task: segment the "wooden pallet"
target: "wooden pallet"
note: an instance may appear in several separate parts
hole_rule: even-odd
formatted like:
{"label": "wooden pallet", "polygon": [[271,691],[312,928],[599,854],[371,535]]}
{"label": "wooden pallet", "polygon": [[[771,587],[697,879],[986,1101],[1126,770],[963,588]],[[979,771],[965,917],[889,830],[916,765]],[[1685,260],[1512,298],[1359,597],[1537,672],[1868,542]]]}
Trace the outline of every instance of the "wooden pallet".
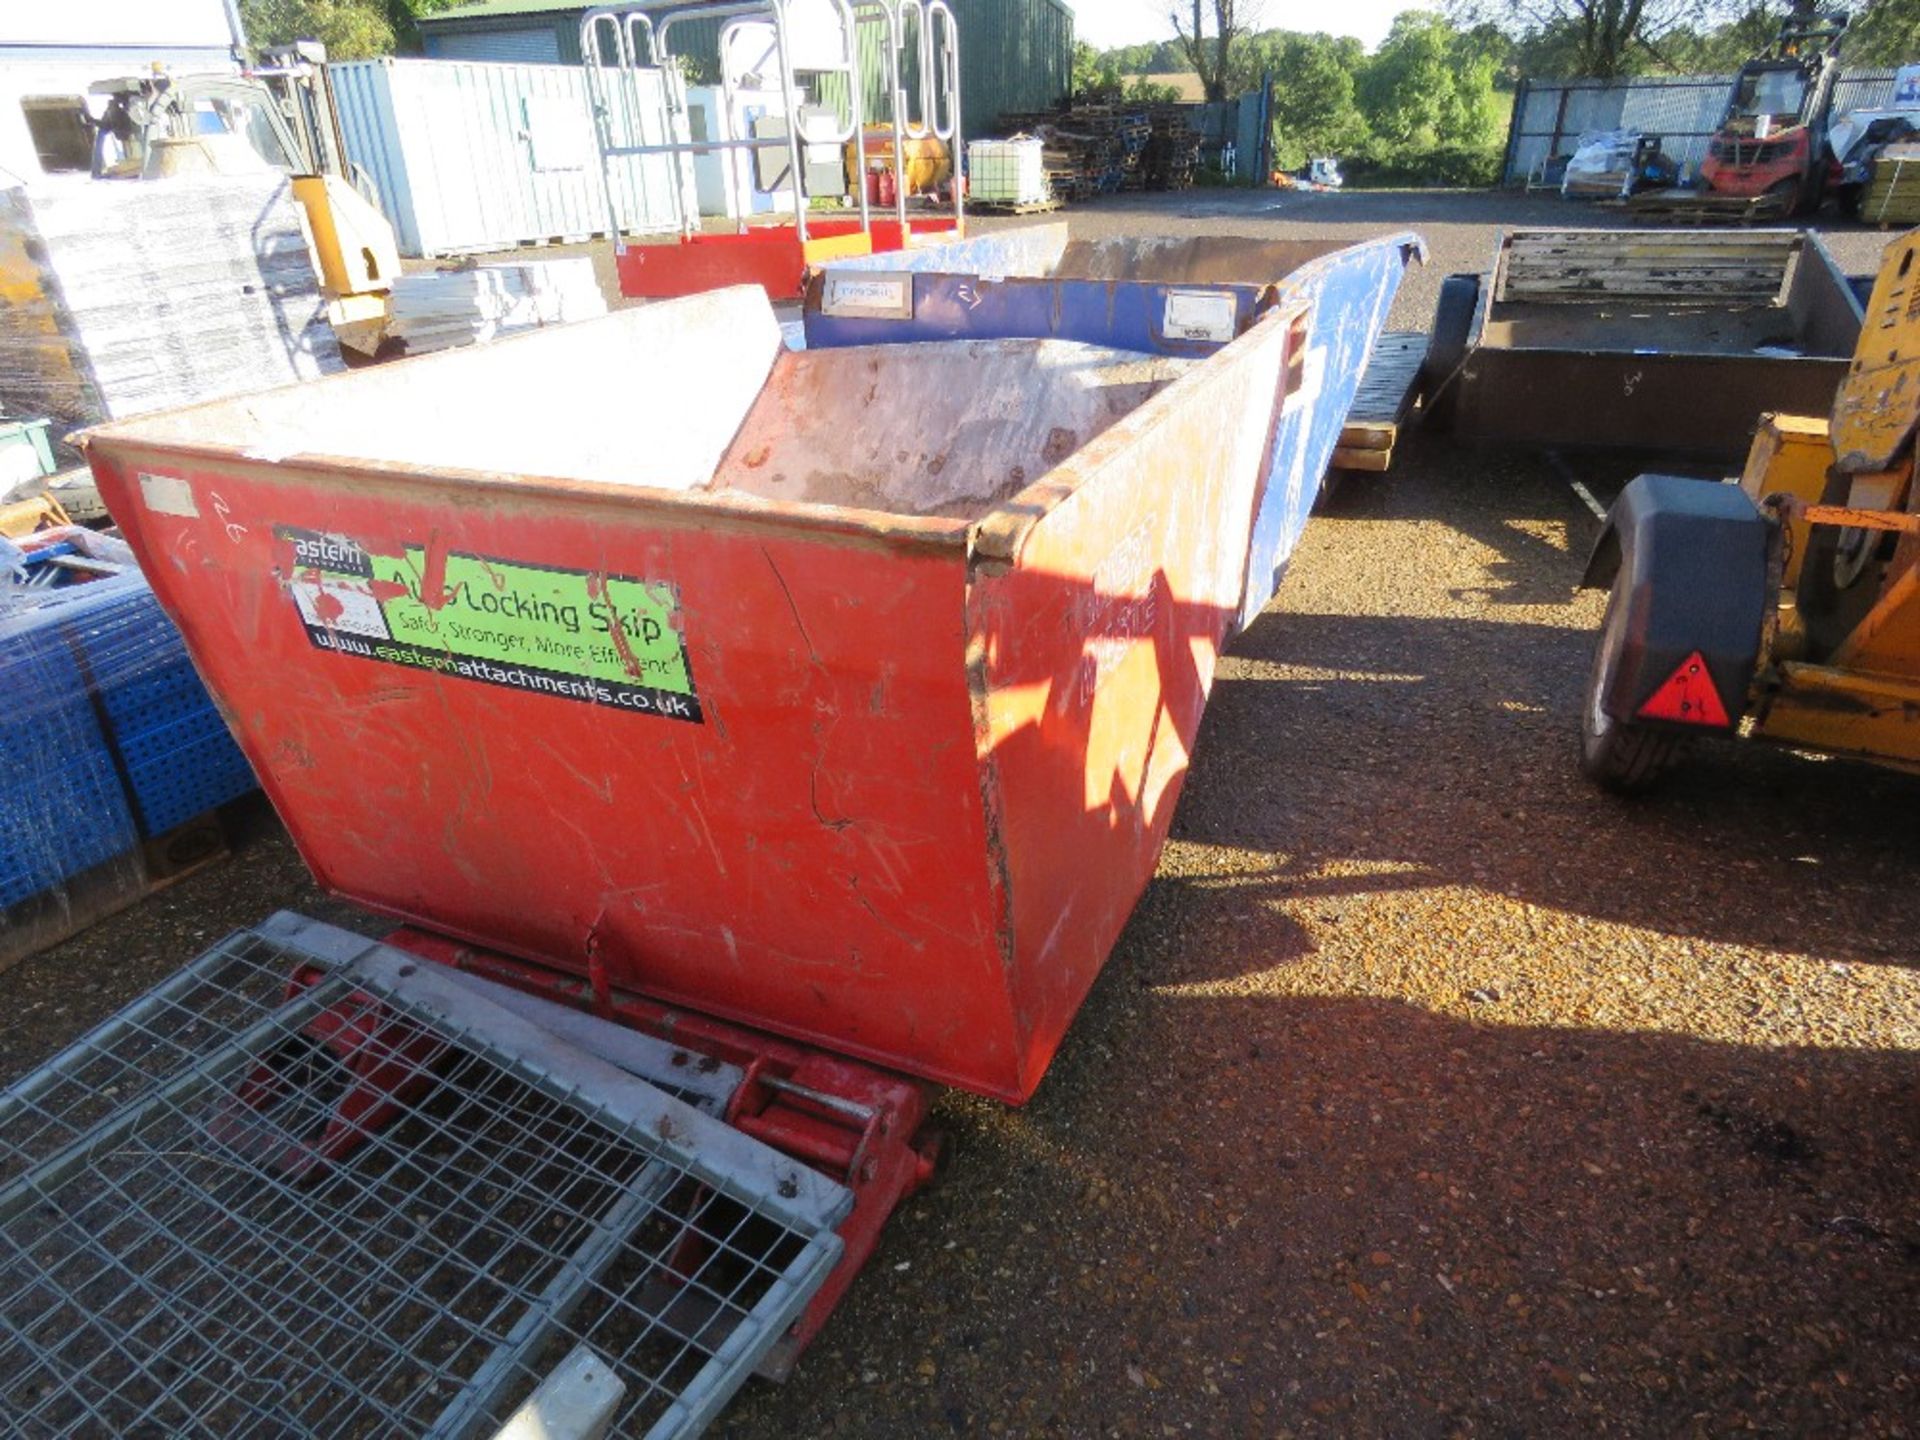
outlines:
{"label": "wooden pallet", "polygon": [[1750,225],[1784,218],[1791,212],[1791,200],[1776,196],[1740,197],[1685,190],[1669,189],[1643,192],[1624,201],[1610,202],[1614,207],[1624,209],[1632,218],[1686,224]]}
{"label": "wooden pallet", "polygon": [[1375,345],[1331,462],[1334,469],[1381,473],[1389,469],[1399,430],[1414,405],[1417,378],[1427,350],[1428,338],[1425,332],[1383,331]]}
{"label": "wooden pallet", "polygon": [[0,971],[55,945],[230,854],[226,829],[219,811],[208,811],[132,848],[0,913]]}

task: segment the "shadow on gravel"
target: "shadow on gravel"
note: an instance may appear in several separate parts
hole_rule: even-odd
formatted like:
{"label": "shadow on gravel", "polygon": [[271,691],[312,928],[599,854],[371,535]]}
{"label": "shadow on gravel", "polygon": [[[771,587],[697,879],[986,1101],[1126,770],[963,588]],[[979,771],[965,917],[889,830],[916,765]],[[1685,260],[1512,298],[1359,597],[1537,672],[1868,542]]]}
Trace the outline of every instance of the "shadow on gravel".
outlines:
{"label": "shadow on gravel", "polygon": [[1912,937],[1920,923],[1911,857],[1920,851],[1920,777],[1722,739],[1696,742],[1658,792],[1630,801],[1600,793],[1577,773],[1577,718],[1592,637],[1582,629],[1465,618],[1274,614],[1254,625],[1233,651],[1257,672],[1218,680],[1199,746],[1207,761],[1193,768],[1174,823],[1179,839],[1284,855],[1284,868],[1260,882],[1268,898],[1339,892],[1353,881],[1316,879],[1330,866],[1377,870],[1363,889],[1467,885],[1544,906],[1675,935],[1752,944],[1832,960],[1920,965]]}
{"label": "shadow on gravel", "polygon": [[1346,476],[1314,513],[1339,521],[1427,521],[1444,526],[1495,553],[1485,567],[1488,583],[1472,591],[1450,591],[1452,601],[1513,605],[1563,605],[1573,596],[1602,524],[1570,486],[1568,476],[1578,479],[1605,509],[1636,474],[1652,471],[1710,477],[1715,467],[1640,454],[1586,452],[1560,456],[1557,464],[1538,448],[1463,444],[1415,433],[1396,452],[1395,469],[1382,476]]}
{"label": "shadow on gravel", "polygon": [[[1163,1424],[1209,1434],[1476,1436],[1729,1434],[1750,1426],[1781,1435],[1908,1433],[1920,1336],[1920,1239],[1910,1197],[1920,1138],[1920,1059],[1910,1053],[1727,1046],[1664,1035],[1467,1023],[1386,999],[1193,995],[1181,989],[1190,943],[1156,939],[1150,912],[1096,992],[1039,1098],[1023,1113],[949,1101],[960,1153],[946,1188],[921,1202],[932,1223],[900,1252],[936,1309],[918,1319],[947,1338],[940,1374],[915,1406],[932,1430],[976,1434],[997,1418],[1024,1435],[1161,1435]],[[997,1281],[942,1247],[958,1231]],[[825,1378],[793,1418],[825,1417]],[[871,1285],[860,1309],[883,1310]]]}

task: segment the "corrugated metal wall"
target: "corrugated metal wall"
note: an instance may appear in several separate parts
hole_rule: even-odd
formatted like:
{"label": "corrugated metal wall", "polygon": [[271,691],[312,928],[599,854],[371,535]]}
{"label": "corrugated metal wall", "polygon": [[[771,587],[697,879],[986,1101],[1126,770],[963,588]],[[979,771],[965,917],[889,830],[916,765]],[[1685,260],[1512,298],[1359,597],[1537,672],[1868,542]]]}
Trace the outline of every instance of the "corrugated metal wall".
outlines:
{"label": "corrugated metal wall", "polygon": [[[437,36],[423,45],[427,58],[502,63],[562,63],[564,57],[557,28],[548,26],[486,32],[457,32]],[[573,47],[577,57],[577,42]]]}
{"label": "corrugated metal wall", "polygon": [[960,31],[964,135],[974,139],[999,133],[998,118],[1001,114],[1041,110],[1065,98],[1070,90],[1074,24],[1071,12],[1057,0],[950,0]]}
{"label": "corrugated metal wall", "polygon": [[[586,95],[586,73],[579,66],[499,64],[433,60],[387,59],[329,65],[328,70],[348,157],[368,170],[404,254],[414,257],[502,249],[538,241],[586,239],[607,232],[608,220]],[[615,191],[623,231],[640,234],[673,230],[671,162],[660,156],[615,161]],[[619,116],[620,140],[664,141],[664,102],[656,89],[635,123]]]}
{"label": "corrugated metal wall", "polygon": [[[1069,93],[1074,30],[1072,13],[1060,0],[950,0],[960,34],[964,135],[975,138],[997,134],[1000,114],[1043,109]],[[564,64],[579,63],[578,10],[509,20],[500,16],[461,23],[454,14],[428,18],[422,25],[423,45],[429,56],[508,61],[524,58],[528,44],[557,46],[557,58]],[[720,20],[688,20],[673,27],[671,49],[694,60],[698,78],[710,78],[717,66]],[[868,76],[865,109],[868,118],[891,116],[880,69],[885,28],[865,24],[860,37],[863,72]],[[906,73],[902,83],[916,86],[917,73]]]}
{"label": "corrugated metal wall", "polygon": [[[1515,111],[1507,152],[1506,183],[1523,183],[1548,157],[1568,153],[1581,133],[1624,129],[1663,137],[1663,151],[1680,164],[1696,168],[1705,156],[1706,145],[1725,112],[1734,76],[1730,74],[1674,77],[1647,77],[1616,83],[1593,81],[1529,81]],[[1844,71],[1834,86],[1833,115],[1885,104],[1891,99],[1895,73],[1890,70]]]}

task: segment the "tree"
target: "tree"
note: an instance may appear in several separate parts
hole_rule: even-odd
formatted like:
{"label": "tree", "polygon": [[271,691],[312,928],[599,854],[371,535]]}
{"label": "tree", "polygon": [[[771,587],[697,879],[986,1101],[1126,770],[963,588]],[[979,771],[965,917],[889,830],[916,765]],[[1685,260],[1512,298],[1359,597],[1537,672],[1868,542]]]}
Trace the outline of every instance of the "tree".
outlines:
{"label": "tree", "polygon": [[1497,120],[1490,105],[1497,63],[1483,36],[1457,31],[1442,14],[1430,11],[1406,11],[1395,18],[1389,33],[1360,76],[1359,99],[1376,136],[1399,150],[1480,149],[1497,143]]}
{"label": "tree", "polygon": [[1120,100],[1126,84],[1115,62],[1114,52],[1096,52],[1091,46],[1077,42],[1074,51],[1071,87],[1071,97],[1082,101],[1104,102]]}
{"label": "tree", "polygon": [[1073,47],[1070,92],[1074,96],[1080,96],[1090,93],[1101,86],[1106,71],[1103,66],[1104,57],[1089,44],[1083,41],[1076,41]]}
{"label": "tree", "polygon": [[361,59],[390,54],[402,49],[417,51],[419,42],[416,19],[456,7],[463,0],[238,0],[247,39],[256,49],[304,40],[321,40],[332,59]]}
{"label": "tree", "polygon": [[[1221,101],[1230,97],[1238,53],[1258,22],[1261,0],[1191,0],[1190,17],[1184,17],[1178,3],[1169,15],[1190,68],[1199,76],[1207,101]],[[1211,35],[1206,28],[1209,16],[1212,22]]]}
{"label": "tree", "polygon": [[1448,0],[1449,15],[1460,24],[1492,23],[1525,40],[1532,49],[1534,63],[1551,54],[1552,74],[1610,79],[1629,75],[1655,64],[1665,68],[1660,49],[1666,40],[1751,7],[1733,0]]}
{"label": "tree", "polygon": [[1365,58],[1362,49],[1326,35],[1272,32],[1253,38],[1244,53],[1251,64],[1286,81],[1274,87],[1272,124],[1274,168],[1293,171],[1314,156],[1350,154],[1365,146],[1369,126],[1356,103],[1356,73]]}
{"label": "tree", "polygon": [[1920,0],[1870,0],[1846,38],[1843,53],[1851,62],[1877,65],[1895,65],[1920,61]]}
{"label": "tree", "polygon": [[318,40],[324,44],[331,59],[362,59],[393,53],[398,39],[385,0],[240,0],[240,11],[248,40],[254,48],[287,44],[297,40]]}

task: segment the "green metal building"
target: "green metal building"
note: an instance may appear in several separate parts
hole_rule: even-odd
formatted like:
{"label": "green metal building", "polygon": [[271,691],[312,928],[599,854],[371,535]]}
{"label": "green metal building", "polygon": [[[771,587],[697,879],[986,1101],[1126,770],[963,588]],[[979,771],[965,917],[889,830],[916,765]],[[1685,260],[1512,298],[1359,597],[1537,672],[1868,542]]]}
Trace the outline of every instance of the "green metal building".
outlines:
{"label": "green metal building", "polygon": [[[1063,99],[1069,91],[1074,33],[1074,14],[1065,0],[948,0],[959,26],[964,133],[969,139],[997,135],[1000,114],[1044,109]],[[564,0],[477,0],[418,20],[424,52],[430,58],[529,63],[580,64],[579,20],[589,6]],[[697,63],[717,64],[719,21],[686,22],[675,28],[673,46]],[[867,96],[869,115],[881,108],[879,95]],[[868,26],[862,40],[875,33]]]}

